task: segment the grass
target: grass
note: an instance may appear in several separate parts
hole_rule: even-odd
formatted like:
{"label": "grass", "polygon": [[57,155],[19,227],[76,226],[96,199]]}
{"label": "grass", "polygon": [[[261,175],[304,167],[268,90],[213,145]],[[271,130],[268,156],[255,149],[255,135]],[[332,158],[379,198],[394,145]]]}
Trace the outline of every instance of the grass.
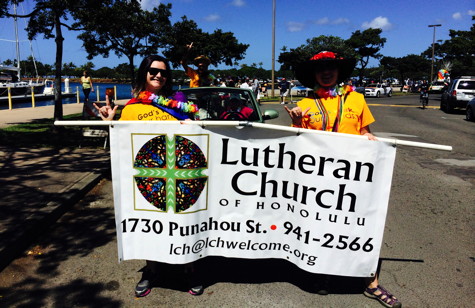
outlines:
{"label": "grass", "polygon": [[[49,148],[80,147],[103,147],[104,138],[84,138],[82,132],[85,127],[73,126],[53,126],[54,119],[49,119],[35,120],[31,122],[15,125],[0,129],[0,144],[5,145],[19,147],[45,147]],[[83,120],[81,113],[72,115],[64,116],[64,120]]]}

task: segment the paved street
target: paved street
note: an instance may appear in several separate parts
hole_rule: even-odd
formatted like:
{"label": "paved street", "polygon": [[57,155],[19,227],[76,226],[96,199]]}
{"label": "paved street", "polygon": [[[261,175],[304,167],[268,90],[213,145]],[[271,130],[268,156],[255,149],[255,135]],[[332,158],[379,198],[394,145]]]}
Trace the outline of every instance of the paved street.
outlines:
{"label": "paved street", "polygon": [[[144,261],[126,261],[118,264],[111,182],[107,177],[56,224],[44,232],[39,239],[21,256],[0,273],[0,306],[12,307],[275,307],[384,307],[377,302],[362,296],[363,280],[338,277],[330,278],[330,294],[326,296],[317,295],[312,282],[318,281],[318,276],[305,273],[286,261],[278,260],[244,260],[217,258],[207,258],[205,262],[207,270],[204,276],[207,287],[203,296],[193,297],[183,290],[183,269],[179,266],[162,266],[158,284],[147,297],[138,299],[133,297],[133,289],[141,274]],[[473,307],[474,271],[475,252],[473,215],[475,175],[475,123],[466,122],[462,113],[446,114],[436,108],[420,109],[417,95],[408,97],[374,98],[366,99],[377,121],[371,128],[377,136],[453,146],[453,152],[447,152],[400,146],[397,153],[390,201],[381,256],[380,282],[400,299],[405,307]],[[286,125],[290,122],[281,104],[265,104],[264,108],[279,109],[280,117],[270,123]],[[438,107],[439,102],[432,98],[429,105]]]}

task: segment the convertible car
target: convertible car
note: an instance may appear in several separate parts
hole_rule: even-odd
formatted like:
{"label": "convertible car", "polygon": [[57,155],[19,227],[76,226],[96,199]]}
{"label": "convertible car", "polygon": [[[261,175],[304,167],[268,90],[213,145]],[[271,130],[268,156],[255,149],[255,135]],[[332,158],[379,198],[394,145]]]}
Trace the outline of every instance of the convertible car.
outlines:
{"label": "convertible car", "polygon": [[252,91],[248,89],[238,88],[216,87],[200,87],[198,88],[192,88],[182,89],[179,91],[184,93],[188,101],[191,101],[198,105],[199,111],[199,115],[197,120],[245,121],[260,122],[262,123],[266,120],[273,119],[278,117],[278,112],[274,110],[268,110],[262,112]]}

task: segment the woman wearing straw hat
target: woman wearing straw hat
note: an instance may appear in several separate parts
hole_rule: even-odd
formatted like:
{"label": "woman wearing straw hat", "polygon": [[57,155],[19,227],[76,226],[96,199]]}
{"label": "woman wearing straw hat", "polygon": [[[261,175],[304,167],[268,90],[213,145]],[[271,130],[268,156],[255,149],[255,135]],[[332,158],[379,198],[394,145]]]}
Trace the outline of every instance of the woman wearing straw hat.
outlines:
{"label": "woman wearing straw hat", "polygon": [[[354,87],[347,85],[342,85],[344,81],[350,77],[356,63],[356,59],[345,59],[332,52],[324,51],[314,55],[311,59],[300,64],[296,69],[296,78],[305,86],[314,90],[310,95],[297,103],[297,107],[290,109],[284,106],[292,120],[292,126],[311,129],[367,136],[371,140],[377,140],[370,130],[369,125],[375,121],[367,105],[363,95],[354,91]],[[376,299],[385,306],[397,308],[402,307],[401,303],[389,292],[379,285],[378,276],[370,280],[364,293],[368,297]]]}

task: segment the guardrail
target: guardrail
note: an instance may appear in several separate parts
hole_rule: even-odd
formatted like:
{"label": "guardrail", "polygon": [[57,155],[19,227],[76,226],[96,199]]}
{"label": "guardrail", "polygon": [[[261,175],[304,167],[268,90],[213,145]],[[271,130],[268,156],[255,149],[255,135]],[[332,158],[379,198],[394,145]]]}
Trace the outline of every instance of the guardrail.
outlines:
{"label": "guardrail", "polygon": [[[50,94],[35,94],[34,88],[36,87],[32,86],[31,89],[31,94],[20,95],[18,96],[13,96],[11,92],[12,87],[7,87],[7,98],[9,110],[13,110],[13,101],[20,99],[25,102],[31,99],[31,108],[36,108],[36,102],[38,97],[44,98],[47,96],[52,98],[50,99],[54,99],[54,91]],[[113,95],[114,101],[117,101],[117,87],[115,86],[112,88],[107,88],[105,94],[110,96]],[[80,102],[80,96],[79,87],[77,85],[75,95],[76,93],[76,100],[79,105]],[[99,85],[96,88],[96,93],[97,101],[100,101],[100,96]],[[71,94],[68,92],[63,92],[63,94]]]}

